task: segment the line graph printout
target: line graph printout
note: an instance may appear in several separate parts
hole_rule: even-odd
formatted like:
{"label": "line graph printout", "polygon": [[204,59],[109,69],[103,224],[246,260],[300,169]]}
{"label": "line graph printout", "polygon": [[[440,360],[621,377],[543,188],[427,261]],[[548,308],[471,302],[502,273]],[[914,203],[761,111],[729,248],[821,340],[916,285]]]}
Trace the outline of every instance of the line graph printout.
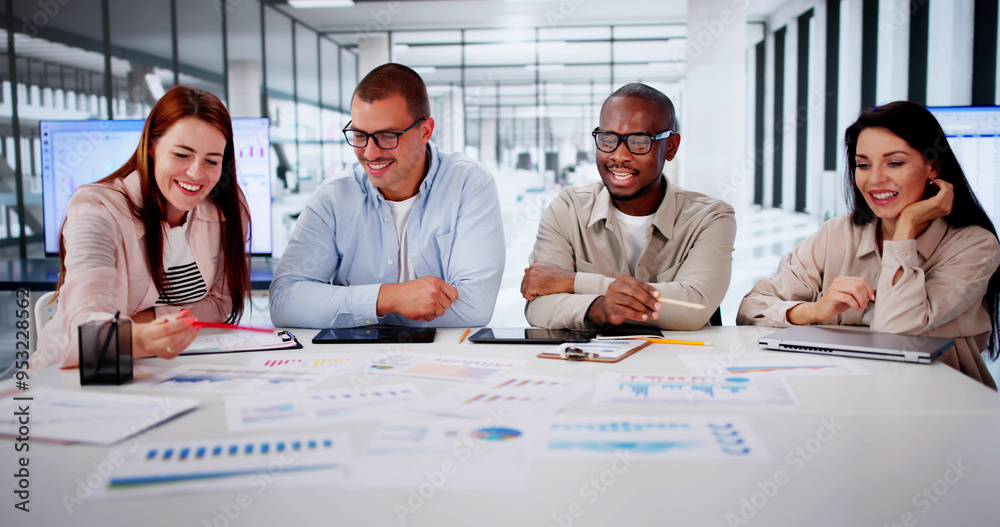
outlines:
{"label": "line graph printout", "polygon": [[330,372],[314,371],[278,371],[267,368],[256,368],[240,366],[196,364],[188,364],[141,380],[130,385],[126,389],[133,390],[207,392],[225,393],[240,392],[268,393],[285,392],[302,392],[328,376]]}
{"label": "line graph printout", "polygon": [[568,378],[532,375],[511,375],[500,377],[488,383],[468,384],[457,386],[411,405],[410,410],[445,415],[474,417],[487,415],[491,412],[511,418],[536,418],[552,415],[594,386],[592,381]]}
{"label": "line graph printout", "polygon": [[241,432],[262,429],[304,427],[317,427],[346,422],[380,421],[391,415],[405,412],[407,403],[423,398],[422,392],[410,383],[383,385],[361,388],[348,388],[277,396],[272,395],[226,396],[225,401],[227,427],[232,432]]}
{"label": "line graph printout", "polygon": [[486,358],[420,354],[404,352],[378,361],[369,366],[368,371],[393,375],[403,375],[445,380],[451,380],[473,382],[483,382],[492,380],[530,361],[524,360],[492,359]]}
{"label": "line graph printout", "polygon": [[714,354],[683,354],[678,357],[697,375],[710,377],[743,376],[825,376],[866,375],[871,373],[856,360],[844,358],[775,351],[773,352],[750,352],[736,357]]}
{"label": "line graph printout", "polygon": [[111,445],[197,407],[199,403],[194,399],[52,389],[48,388],[38,388],[27,392],[20,392],[17,397],[33,397],[30,401],[8,398],[0,401],[0,435],[18,435],[19,421],[17,412],[25,408],[30,412],[31,437],[45,439]]}
{"label": "line graph printout", "polygon": [[793,392],[786,381],[780,377],[765,377],[754,379],[741,376],[714,378],[685,375],[611,374],[600,374],[593,400],[597,403],[645,402],[660,403],[707,403],[794,406],[797,402]]}
{"label": "line graph printout", "polygon": [[548,434],[539,453],[542,458],[608,458],[626,456],[631,458],[739,460],[744,459],[765,460],[771,457],[743,417],[722,415],[683,415],[671,416],[639,415],[556,415],[548,426]]}

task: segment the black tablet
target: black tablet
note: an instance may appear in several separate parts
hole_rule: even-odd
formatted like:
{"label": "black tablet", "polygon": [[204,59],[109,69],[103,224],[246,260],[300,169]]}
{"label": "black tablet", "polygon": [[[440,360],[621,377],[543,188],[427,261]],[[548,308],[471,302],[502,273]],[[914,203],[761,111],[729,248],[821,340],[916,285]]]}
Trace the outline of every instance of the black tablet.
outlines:
{"label": "black tablet", "polygon": [[556,344],[567,342],[588,342],[597,335],[593,332],[578,330],[531,328],[483,328],[470,337],[470,341],[480,343],[501,343]]}
{"label": "black tablet", "polygon": [[315,344],[342,343],[428,343],[433,342],[436,332],[436,328],[422,328],[391,326],[380,326],[374,325],[355,328],[331,328],[320,331],[311,341]]}

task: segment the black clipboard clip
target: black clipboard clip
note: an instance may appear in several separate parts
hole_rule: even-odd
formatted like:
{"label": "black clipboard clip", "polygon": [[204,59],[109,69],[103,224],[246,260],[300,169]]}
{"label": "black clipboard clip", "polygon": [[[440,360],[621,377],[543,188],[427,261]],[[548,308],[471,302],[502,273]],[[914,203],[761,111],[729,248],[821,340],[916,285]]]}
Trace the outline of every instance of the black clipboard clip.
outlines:
{"label": "black clipboard clip", "polygon": [[281,338],[283,342],[290,342],[294,341],[297,342],[296,338],[290,331],[286,330],[282,330],[276,334]]}
{"label": "black clipboard clip", "polygon": [[562,350],[562,356],[565,360],[576,361],[583,361],[592,358],[593,354],[587,352],[577,347],[570,346]]}

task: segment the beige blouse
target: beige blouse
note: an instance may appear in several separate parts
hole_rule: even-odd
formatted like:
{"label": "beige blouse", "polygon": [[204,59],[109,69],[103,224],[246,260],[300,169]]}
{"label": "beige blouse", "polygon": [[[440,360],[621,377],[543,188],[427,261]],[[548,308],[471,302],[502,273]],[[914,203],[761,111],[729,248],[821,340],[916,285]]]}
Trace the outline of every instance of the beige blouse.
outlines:
{"label": "beige blouse", "polygon": [[[820,322],[825,325],[868,325],[874,331],[955,338],[956,345],[941,356],[941,361],[992,388],[997,388],[980,354],[988,342],[992,325],[983,299],[991,276],[1000,264],[1000,244],[992,233],[978,226],[954,228],[938,217],[916,240],[886,241],[880,255],[876,240],[877,221],[864,226],[853,225],[848,214],[830,220],[783,258],[774,277],[761,279],[743,299],[737,315],[737,325],[791,326],[785,315],[789,309],[802,302],[816,302],[837,276],[863,277],[876,290],[876,299],[862,312],[850,309],[833,318]],[[891,280],[900,268],[904,272],[894,285]]]}

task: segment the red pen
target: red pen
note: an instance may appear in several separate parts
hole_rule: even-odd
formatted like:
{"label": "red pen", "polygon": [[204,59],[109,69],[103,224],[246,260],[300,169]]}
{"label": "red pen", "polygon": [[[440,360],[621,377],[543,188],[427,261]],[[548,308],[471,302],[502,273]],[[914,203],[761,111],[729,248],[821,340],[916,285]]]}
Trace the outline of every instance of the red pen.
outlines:
{"label": "red pen", "polygon": [[273,329],[237,325],[221,323],[204,322],[196,319],[188,319],[185,323],[191,326],[202,328],[214,328],[238,330],[254,331],[266,333],[274,333]]}

